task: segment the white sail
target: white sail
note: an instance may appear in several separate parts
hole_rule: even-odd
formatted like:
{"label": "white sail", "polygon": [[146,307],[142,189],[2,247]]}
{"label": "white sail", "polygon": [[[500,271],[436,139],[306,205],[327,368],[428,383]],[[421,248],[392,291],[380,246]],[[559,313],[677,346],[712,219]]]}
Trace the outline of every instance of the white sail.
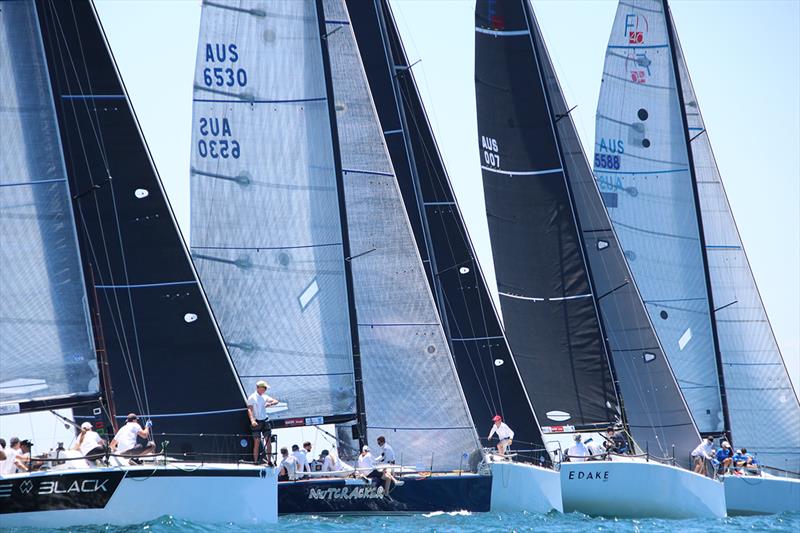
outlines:
{"label": "white sail", "polygon": [[384,434],[404,463],[430,465],[432,460],[434,469],[451,469],[468,466],[465,458],[478,449],[477,439],[430,290],[386,146],[343,0],[324,0],[324,7],[340,149],[344,177],[349,235],[366,408],[368,437],[372,443],[378,435]]}
{"label": "white sail", "polygon": [[3,58],[0,62],[0,130],[2,137],[0,156],[0,372],[0,413],[17,411],[24,402],[99,392],[98,371],[88,311],[85,281],[80,262],[74,218],[49,78],[35,8],[33,2],[3,2],[0,14],[0,48]]}
{"label": "white sail", "polygon": [[674,38],[699,198],[711,286],[732,436],[736,447],[744,447],[757,454],[760,463],[800,473],[800,408],[747,258],[720,175],[676,31]]}
{"label": "white sail", "polygon": [[287,403],[287,409],[272,415],[273,419],[355,414],[355,391],[342,237],[328,106],[318,24],[314,1],[269,2],[243,1],[204,1],[195,76],[191,184],[191,244],[193,257],[236,368],[246,390],[252,390],[257,379],[267,379],[272,387],[270,394]]}
{"label": "white sail", "polygon": [[636,0],[619,4],[607,50],[597,114],[594,162],[595,175],[610,217],[654,326],[700,432],[721,432],[725,426],[716,359],[716,351],[697,208],[665,14],[661,0]]}

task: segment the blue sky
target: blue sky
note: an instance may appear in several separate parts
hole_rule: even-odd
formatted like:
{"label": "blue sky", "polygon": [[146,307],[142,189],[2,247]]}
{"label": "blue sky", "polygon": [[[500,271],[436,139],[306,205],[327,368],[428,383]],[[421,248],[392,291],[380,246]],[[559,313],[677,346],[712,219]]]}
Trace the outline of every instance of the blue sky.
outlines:
{"label": "blue sky", "polygon": [[[800,379],[800,4],[797,0],[722,1],[688,0],[671,2],[677,28],[714,150],[747,253],[774,329],[797,390]],[[178,219],[186,233],[189,226],[189,168],[192,83],[200,13],[200,0],[97,0],[98,9],[116,59]],[[411,60],[423,60],[413,68],[467,222],[488,279],[493,276],[478,158],[473,79],[473,0],[392,0],[392,4]],[[573,113],[585,148],[593,145],[595,111],[606,44],[617,4],[613,0],[534,0],[533,4],[568,101],[577,107]]]}

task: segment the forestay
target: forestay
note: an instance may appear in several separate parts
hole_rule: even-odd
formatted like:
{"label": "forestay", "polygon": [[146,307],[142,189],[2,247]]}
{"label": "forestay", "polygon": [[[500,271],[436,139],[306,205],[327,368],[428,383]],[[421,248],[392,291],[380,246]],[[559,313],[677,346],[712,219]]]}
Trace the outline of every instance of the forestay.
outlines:
{"label": "forestay", "polygon": [[[515,431],[516,450],[544,448],[539,426],[523,386],[473,247],[415,81],[412,67],[407,56],[389,4],[386,0],[349,0],[350,17],[386,143],[418,247],[438,309],[473,422],[481,435],[498,413]],[[539,459],[539,454],[517,453],[516,458]]]}
{"label": "forestay", "polygon": [[34,400],[53,400],[68,406],[72,397],[99,393],[98,373],[71,204],[49,79],[34,4],[28,1],[3,2],[0,12],[0,45],[4,59],[0,64],[0,130],[3,139],[0,160],[0,370],[0,414],[25,409]]}
{"label": "forestay", "polygon": [[373,103],[343,0],[324,0],[324,6],[342,169],[344,180],[353,277],[363,373],[368,436],[371,441],[383,433],[405,464],[433,465],[435,470],[467,467],[467,457],[478,449],[478,444],[417,248]]}
{"label": "forestay", "polygon": [[619,4],[607,50],[596,120],[594,171],[606,207],[653,324],[700,432],[720,432],[725,429],[715,346],[700,229],[683,123],[663,5],[660,0],[638,0]]}
{"label": "forestay", "polygon": [[237,1],[204,3],[195,74],[191,164],[191,245],[194,258],[242,384],[249,393],[258,379],[267,379],[272,387],[270,393],[288,406],[271,417],[275,419],[294,419],[294,423],[319,423],[317,419],[301,420],[297,418],[331,416],[352,420],[356,411],[353,363],[342,238],[326,88],[315,3],[311,0],[286,2]]}
{"label": "forestay", "polygon": [[528,394],[544,431],[559,430],[562,425],[584,428],[610,424],[618,415],[618,403],[587,265],[583,256],[580,237],[550,112],[547,92],[540,72],[525,0],[492,1],[480,0],[476,3],[475,69],[479,146],[488,222],[506,334]]}
{"label": "forestay", "polygon": [[535,17],[531,12],[534,30],[534,40],[548,94],[552,116],[556,117],[555,128],[582,238],[584,253],[588,263],[608,348],[612,358],[614,377],[624,405],[625,421],[640,450],[664,457],[674,456],[678,464],[689,466],[691,453],[700,437],[642,302],[607,214],[577,132]]}
{"label": "forestay", "polygon": [[706,254],[715,309],[715,315],[731,428],[735,445],[756,453],[761,463],[800,473],[800,407],[753,276],[724,188],[676,32],[673,36],[693,157],[695,175],[706,245]]}

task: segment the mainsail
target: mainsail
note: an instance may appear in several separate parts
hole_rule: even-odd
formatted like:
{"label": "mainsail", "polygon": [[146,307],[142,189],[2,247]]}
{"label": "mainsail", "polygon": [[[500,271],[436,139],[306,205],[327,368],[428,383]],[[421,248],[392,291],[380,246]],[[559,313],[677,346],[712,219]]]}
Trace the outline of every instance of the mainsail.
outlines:
{"label": "mainsail", "polygon": [[304,418],[323,416],[326,421],[354,419],[356,411],[354,373],[346,281],[344,244],[319,29],[314,1],[276,2],[245,1],[241,2],[204,2],[195,75],[191,165],[191,250],[243,386],[250,391],[258,379],[268,379],[272,393],[288,407],[272,415],[273,420],[292,420],[294,424],[305,423]]}
{"label": "mainsail", "polygon": [[666,19],[661,0],[619,3],[607,51],[597,116],[594,161],[595,175],[611,219],[641,294],[700,432],[722,432],[726,427],[717,366],[714,325],[710,317],[711,303],[705,272],[704,239],[699,221],[693,181]]}
{"label": "mainsail", "polygon": [[[669,100],[670,114],[682,113],[685,120],[683,137],[689,141],[679,145],[692,157],[691,175],[697,194],[699,210],[692,214],[702,227],[708,281],[714,307],[708,318],[715,323],[729,422],[729,429],[736,447],[745,447],[757,453],[762,463],[796,472],[800,470],[800,405],[791,383],[749,265],[717,167],[677,34],[668,9],[660,2],[635,2],[629,5],[620,5],[617,16],[619,21],[620,14],[649,17],[648,24],[664,24],[670,31],[664,44],[671,45],[674,54],[665,58],[671,68],[677,71],[681,99],[675,95]],[[611,106],[612,100],[601,95],[600,106]],[[601,111],[598,107],[598,139],[601,139]],[[707,361],[714,361],[714,352],[706,352]],[[648,31],[646,26],[641,32],[642,40],[647,39]],[[646,96],[651,93],[642,87],[640,91]],[[626,154],[622,159],[629,168]],[[666,255],[655,259],[663,262]],[[669,204],[661,209],[672,209]]]}
{"label": "mainsail", "polygon": [[[527,448],[542,449],[543,445],[538,423],[518,373],[466,227],[429,122],[389,4],[386,0],[350,0],[350,17],[390,155],[416,241],[436,303],[474,424],[478,428],[489,427],[491,418],[500,413],[514,430],[517,451]],[[520,453],[516,457],[531,457],[530,453]]]}
{"label": "mainsail", "polygon": [[[152,419],[158,442],[166,444],[168,453],[241,453],[240,439],[247,429],[243,394],[211,314],[114,61],[91,2],[44,0],[36,1],[37,21],[27,21],[40,27],[57,117],[60,141],[75,212],[75,223],[79,238],[93,313],[99,317],[97,332],[102,334],[111,381],[104,384],[104,397],[112,399],[121,417],[131,410]],[[34,62],[33,67],[44,68],[43,62]]]}
{"label": "mainsail", "polygon": [[[624,407],[619,411],[639,447],[664,456],[674,456],[680,464],[689,465],[689,453],[700,438],[640,298],[605,210],[541,34],[527,0],[479,3],[476,12],[476,54],[491,46],[502,51],[493,58],[509,76],[498,85],[499,74],[488,78],[489,66],[477,78],[480,134],[488,212],[491,200],[497,212],[506,207],[505,220],[520,220],[518,231],[499,234],[496,223],[493,239],[515,244],[524,251],[537,250],[542,265],[546,260],[562,263],[549,266],[551,270],[527,266],[530,286],[541,290],[537,295],[519,294],[528,306],[561,306],[565,300],[596,304],[592,314],[584,310],[586,320],[572,322],[583,327],[561,329],[566,339],[584,335],[586,346],[597,347],[582,353],[603,362],[610,355],[613,374]],[[526,323],[525,307],[509,295],[501,299],[507,321],[520,320],[519,327]],[[556,329],[527,321],[534,347]],[[595,363],[595,369],[582,364],[585,379],[608,380],[608,371]],[[572,392],[580,402],[598,402],[597,390],[579,389]],[[514,262],[503,265],[498,257],[498,285],[501,273],[525,274]],[[552,363],[560,354],[539,354],[539,364],[560,372],[566,372]],[[549,216],[522,218],[523,208],[532,204]],[[574,350],[561,355],[560,365],[578,366]],[[564,242],[579,242],[578,248],[569,257],[562,252]],[[581,279],[583,293],[570,292],[568,280]],[[481,85],[505,88],[504,101]],[[487,119],[496,101],[503,102],[493,122]],[[535,408],[539,409],[539,389],[529,388]],[[552,285],[553,272],[561,269],[560,287]],[[544,233],[535,240],[525,236],[522,230]],[[525,77],[520,77],[519,61],[530,70]],[[554,374],[551,379],[562,384],[567,374]],[[547,294],[544,282],[561,291]],[[529,98],[532,86],[537,98]],[[569,266],[572,278],[564,274]],[[550,160],[539,159],[546,153]],[[516,206],[521,212],[509,211]],[[509,195],[516,187],[517,195]]]}
{"label": "mainsail", "polygon": [[384,433],[407,463],[433,464],[436,469],[451,469],[468,466],[464,457],[478,450],[477,440],[416,244],[368,85],[344,0],[325,0],[323,4],[336,118],[338,143],[344,180],[355,300],[358,322],[368,433],[370,439]]}
{"label": "mainsail", "polygon": [[68,405],[82,398],[96,400],[99,390],[98,372],[70,196],[41,36],[32,1],[4,2],[0,14],[0,45],[4,59],[0,64],[0,128],[3,146],[0,161],[0,370],[0,413],[32,409],[44,403],[53,406]]}

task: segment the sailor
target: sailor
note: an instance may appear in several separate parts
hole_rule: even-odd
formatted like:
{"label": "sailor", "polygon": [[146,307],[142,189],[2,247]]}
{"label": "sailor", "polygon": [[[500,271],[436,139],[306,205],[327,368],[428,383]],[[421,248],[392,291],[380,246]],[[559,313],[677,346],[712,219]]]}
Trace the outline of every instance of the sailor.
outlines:
{"label": "sailor", "polygon": [[305,452],[301,450],[297,444],[293,444],[292,447],[292,455],[296,458],[297,462],[298,477],[303,478],[307,477],[306,473],[311,471],[309,463]]}
{"label": "sailor", "polygon": [[586,458],[591,455],[589,449],[583,444],[581,434],[577,433],[573,436],[574,444],[567,449],[567,456],[570,462],[581,462],[586,461]]}
{"label": "sailor", "polygon": [[285,446],[280,449],[281,456],[280,469],[278,477],[278,481],[285,481],[296,480],[298,468],[297,459],[293,454],[289,454],[288,450]]}
{"label": "sailor", "polygon": [[713,436],[709,435],[692,451],[691,456],[694,460],[694,472],[700,474],[706,475],[706,461],[713,459]]}
{"label": "sailor", "polygon": [[377,457],[376,462],[381,463],[395,464],[396,460],[395,457],[395,453],[392,447],[386,442],[386,438],[382,435],[377,438],[377,442],[381,450],[381,454]]}
{"label": "sailor", "polygon": [[369,446],[365,445],[362,449],[357,461],[357,468],[362,471],[366,471],[368,472],[372,470],[374,465],[374,459],[370,451]]}
{"label": "sailor", "polygon": [[325,448],[321,454],[319,460],[322,464],[321,472],[338,472],[342,470],[341,463],[336,455]]}
{"label": "sailor", "polygon": [[754,456],[747,452],[747,448],[743,448],[737,453],[738,457],[734,455],[733,461],[736,466],[743,467],[754,470],[757,469],[758,464]]}
{"label": "sailor", "polygon": [[726,440],[721,443],[721,447],[716,453],[716,459],[719,463],[720,467],[720,472],[724,472],[726,470],[732,465],[733,461],[733,451],[730,445]]}
{"label": "sailor", "polygon": [[18,442],[17,453],[15,457],[15,464],[17,472],[27,472],[36,469],[31,460],[31,451],[33,444],[29,439],[25,439]]}
{"label": "sailor", "polygon": [[629,450],[624,435],[616,432],[614,426],[609,426],[605,435],[605,442],[604,444],[606,449],[609,453],[624,454]]}
{"label": "sailor", "polygon": [[[130,456],[141,455],[154,452],[155,444],[150,439],[150,430],[152,423],[149,419],[143,429],[138,422],[138,416],[134,413],[130,413],[126,419],[126,424],[119,429],[110,444],[110,449],[117,454]],[[146,447],[137,442],[137,437],[148,439]],[[128,464],[137,464],[137,459],[131,459]]]}
{"label": "sailor", "polygon": [[312,451],[312,444],[308,441],[303,442],[303,449],[306,455],[306,458],[312,472],[315,471],[320,471],[322,465],[319,460],[314,458]]}
{"label": "sailor", "polygon": [[262,435],[265,439],[266,464],[271,464],[270,460],[271,454],[271,428],[266,408],[277,404],[279,402],[265,393],[269,387],[268,383],[263,380],[259,380],[256,384],[256,391],[251,394],[247,399],[247,404],[248,414],[252,430],[253,446],[253,462],[258,463],[259,453]]}
{"label": "sailor", "polygon": [[496,434],[499,440],[497,447],[498,453],[502,456],[504,456],[506,452],[506,448],[511,445],[513,441],[514,433],[509,426],[504,423],[500,415],[493,416],[493,424],[486,440],[491,440],[492,436]]}
{"label": "sailor", "polygon": [[81,425],[81,432],[71,449],[78,450],[84,456],[87,461],[94,461],[105,455],[106,444],[99,434],[94,431],[90,422],[83,422]]}
{"label": "sailor", "polygon": [[[6,457],[5,448],[6,450],[6,443],[5,439],[1,438],[0,439],[0,465],[5,461]],[[2,474],[1,470],[0,472],[0,476]]]}
{"label": "sailor", "polygon": [[17,437],[11,437],[8,447],[4,449],[6,457],[4,461],[0,464],[0,475],[7,475],[17,473],[16,457],[20,452],[20,439]]}
{"label": "sailor", "polygon": [[593,438],[589,437],[585,442],[585,445],[589,451],[589,455],[588,460],[601,460],[605,459],[608,452],[605,446],[601,444],[594,442]]}

